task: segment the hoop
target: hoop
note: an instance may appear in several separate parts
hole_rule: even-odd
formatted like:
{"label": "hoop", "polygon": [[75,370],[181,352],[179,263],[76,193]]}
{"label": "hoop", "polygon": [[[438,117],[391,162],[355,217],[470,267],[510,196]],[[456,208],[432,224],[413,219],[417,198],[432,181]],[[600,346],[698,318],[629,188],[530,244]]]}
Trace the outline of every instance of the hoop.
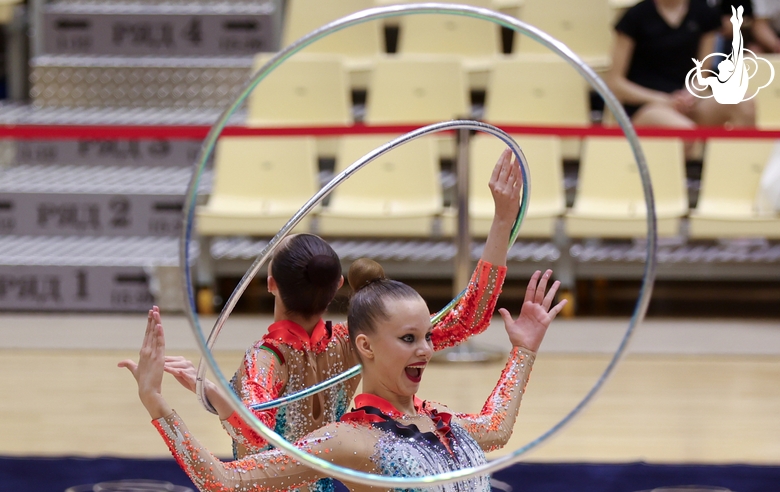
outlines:
{"label": "hoop", "polygon": [[[656,218],[653,194],[648,169],[635,131],[622,106],[600,78],[575,54],[566,46],[542,31],[512,17],[486,9],[464,5],[424,3],[377,7],[354,13],[332,22],[304,36],[275,55],[258,71],[245,89],[220,117],[210,131],[202,146],[189,186],[185,204],[184,224],[180,244],[180,258],[183,286],[189,298],[185,310],[204,360],[227,395],[232,408],[271,444],[315,469],[335,478],[367,485],[387,487],[404,487],[451,483],[500,469],[517,461],[521,455],[544,441],[571,421],[589,403],[611,374],[623,355],[636,326],[643,318],[649,303],[655,276],[657,241]],[[245,407],[232,390],[213,357],[199,324],[189,268],[189,246],[192,230],[196,193],[203,170],[227,121],[264,77],[288,58],[313,42],[339,30],[368,21],[399,16],[406,14],[437,14],[460,15],[492,22],[530,37],[544,45],[562,57],[579,72],[604,99],[630,143],[640,175],[647,210],[648,244],[642,284],[635,308],[627,329],[615,353],[603,373],[582,400],[561,420],[540,436],[513,452],[483,465],[430,476],[407,478],[381,476],[337,466],[300,450],[264,425]],[[324,187],[295,214],[269,244],[275,244],[323,198]],[[251,272],[259,269],[258,264],[269,254],[267,246],[241,281],[243,283]],[[348,171],[359,163],[355,163],[328,184],[335,186],[349,177]],[[238,286],[228,301],[227,307],[239,291]]]}

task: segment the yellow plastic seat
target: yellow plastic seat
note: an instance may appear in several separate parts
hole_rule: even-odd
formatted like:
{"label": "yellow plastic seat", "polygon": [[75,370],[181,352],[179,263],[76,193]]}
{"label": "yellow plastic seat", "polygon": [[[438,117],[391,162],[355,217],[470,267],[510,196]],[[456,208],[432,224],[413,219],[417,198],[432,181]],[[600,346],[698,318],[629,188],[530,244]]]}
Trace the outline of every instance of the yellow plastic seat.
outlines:
{"label": "yellow plastic seat", "polygon": [[588,92],[587,84],[577,72],[564,61],[555,55],[524,55],[496,61],[493,66],[486,96],[484,118],[491,123],[545,125],[588,126],[590,122]]}
{"label": "yellow plastic seat", "polygon": [[457,58],[442,55],[438,56],[408,56],[379,60],[373,73],[367,96],[365,121],[369,124],[431,123],[470,115],[469,95],[463,67]]}
{"label": "yellow plastic seat", "polygon": [[[587,84],[577,72],[558,56],[549,54],[523,54],[497,61],[493,65],[486,94],[484,118],[491,123],[502,124],[564,126],[590,126],[589,98]],[[562,153],[565,158],[580,159],[581,138],[563,138],[561,142]]]}
{"label": "yellow plastic seat", "polygon": [[[603,69],[609,65],[612,29],[612,13],[608,0],[524,0],[520,10],[522,20],[544,31],[565,44],[591,66],[598,69]],[[514,39],[513,53],[550,53],[549,49],[527,36],[517,34]]]}
{"label": "yellow plastic seat", "polygon": [[690,237],[695,239],[716,238],[759,237],[780,238],[780,214],[760,214],[757,210],[756,201],[761,175],[773,149],[774,141],[770,140],[740,139],[710,139],[706,144],[700,193],[696,209],[691,211],[689,222]]}
{"label": "yellow plastic seat", "polygon": [[14,8],[18,5],[22,4],[24,0],[0,0],[0,24],[8,24],[13,20]]}
{"label": "yellow plastic seat", "polygon": [[[232,235],[265,236],[274,235],[319,188],[317,176],[317,162],[314,139],[307,137],[253,138],[223,137],[218,142],[215,155],[213,188],[208,202],[196,210],[196,224],[198,232],[203,236]],[[306,232],[309,228],[310,218],[306,217],[294,230],[298,232]]]}
{"label": "yellow plastic seat", "polygon": [[[560,139],[554,136],[541,136],[513,135],[528,160],[531,177],[531,193],[529,207],[519,232],[519,237],[554,237],[558,219],[566,212],[563,179]],[[487,237],[494,215],[494,204],[488,184],[496,162],[501,153],[506,147],[504,143],[494,137],[486,135],[477,135],[471,140],[470,155],[469,199],[470,233],[473,237]],[[447,210],[442,221],[442,232],[447,235],[454,235],[457,227],[455,210]]]}
{"label": "yellow plastic seat", "polygon": [[[400,18],[398,52],[402,54],[448,54],[458,56],[468,72],[487,72],[493,59],[501,53],[500,27],[492,22],[455,15],[408,15]],[[470,0],[456,3],[467,3],[474,6],[491,7],[493,2],[486,0],[480,2]]]}
{"label": "yellow plastic seat", "polygon": [[[771,83],[759,91],[755,98],[756,112],[756,127],[763,129],[780,129],[780,55],[774,55],[760,54],[759,56],[766,59],[773,65],[774,69],[775,77]],[[751,79],[748,94],[753,94],[757,88],[767,83],[769,80],[770,71],[764,62],[760,62],[755,77]]]}
{"label": "yellow plastic seat", "polygon": [[[574,206],[565,216],[565,229],[568,237],[630,238],[646,236],[647,232],[645,203],[640,178],[633,154],[626,139],[622,137],[590,137],[585,139]],[[658,232],[659,236],[674,236],[679,234],[681,219],[688,211],[688,201],[685,177],[684,153],[682,140],[671,138],[645,138],[640,141],[646,157],[655,199]]]}
{"label": "yellow plastic seat", "polygon": [[[345,28],[316,41],[303,51],[309,53],[333,53],[343,55],[346,69],[350,75],[352,86],[356,88],[364,88],[374,64],[376,57],[384,53],[384,29],[382,21],[372,21]],[[282,38],[283,46],[287,46],[299,38],[328,23],[352,13],[376,6],[373,0],[340,0],[336,1],[320,0],[287,0]]]}
{"label": "yellow plastic seat", "polygon": [[[341,57],[335,55],[298,53],[270,73],[249,96],[247,124],[251,126],[306,126],[329,125],[349,125],[353,123],[349,82],[343,66]],[[254,68],[255,72],[270,58],[271,54],[260,54],[255,59]]]}
{"label": "yellow plastic seat", "polygon": [[[332,193],[329,205],[320,213],[318,232],[324,236],[403,237],[431,237],[435,217],[442,212],[442,197],[439,177],[440,173],[435,140],[429,136],[408,143],[395,149],[367,165],[342,184]],[[340,172],[367,153],[392,139],[390,136],[355,136],[342,139],[337,157],[336,171]]]}

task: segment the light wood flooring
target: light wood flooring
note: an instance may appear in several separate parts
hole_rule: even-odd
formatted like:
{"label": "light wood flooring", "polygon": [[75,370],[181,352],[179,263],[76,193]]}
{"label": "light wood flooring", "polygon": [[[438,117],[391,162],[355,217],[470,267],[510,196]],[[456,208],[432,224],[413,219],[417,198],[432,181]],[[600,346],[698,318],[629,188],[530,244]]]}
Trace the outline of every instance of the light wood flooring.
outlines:
{"label": "light wood flooring", "polygon": [[[743,463],[780,465],[780,323],[776,321],[650,320],[637,331],[629,352],[603,390],[575,421],[524,458],[530,461],[581,461],[622,462],[642,460],[660,463]],[[145,316],[52,316],[0,315],[0,456],[87,456],[162,457],[170,456],[137,399],[133,376],[115,366],[120,359],[137,356]],[[626,320],[557,320],[539,354],[512,440],[504,451],[513,450],[547,430],[573,408],[602,373],[625,328]],[[419,396],[440,401],[460,411],[478,411],[499,375],[503,362],[480,365],[434,364],[427,368]],[[216,419],[198,405],[195,397],[170,378],[163,390],[196,435],[219,456],[230,456],[229,440]],[[214,353],[228,378],[240,361],[244,348],[267,326],[268,317],[237,317],[229,321]],[[169,352],[198,358],[187,323],[180,316],[164,316]],[[506,337],[497,319],[487,333],[477,338],[476,345],[506,351]],[[209,330],[212,319],[203,323]]]}

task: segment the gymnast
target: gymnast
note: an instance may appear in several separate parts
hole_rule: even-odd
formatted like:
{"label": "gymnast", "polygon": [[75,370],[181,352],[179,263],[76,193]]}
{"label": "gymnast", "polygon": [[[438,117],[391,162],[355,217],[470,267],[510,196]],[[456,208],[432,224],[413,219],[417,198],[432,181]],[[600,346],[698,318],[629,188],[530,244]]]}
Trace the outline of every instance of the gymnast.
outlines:
{"label": "gymnast", "polygon": [[[325,241],[315,235],[299,234],[284,239],[269,266],[268,289],[275,296],[274,321],[263,338],[247,351],[241,365],[232,380],[233,389],[247,407],[297,392],[341,373],[358,363],[358,357],[351,344],[346,326],[323,321],[322,316],[343,282],[339,257]],[[433,327],[431,335],[434,351],[457,345],[470,336],[484,331],[489,325],[506,272],[506,250],[513,223],[518,214],[521,179],[519,167],[508,148],[498,159],[489,184],[494,199],[495,215],[483,253],[463,297],[455,308]],[[337,421],[346,412],[360,381],[358,376],[317,394],[291,403],[282,408],[253,412],[262,422],[290,441],[295,441],[326,424]],[[224,427],[233,440],[234,457],[239,458],[269,448],[265,439],[245,423],[232,408],[218,386],[210,381],[204,381],[207,399],[217,411]],[[167,357],[165,367],[182,385],[195,392],[197,371],[192,363],[182,357]],[[332,490],[332,482],[324,481],[315,486],[316,490]]]}
{"label": "gymnast", "polygon": [[[335,464],[366,472],[397,477],[423,476],[485,464],[485,452],[503,447],[510,437],[535,356],[549,325],[565,304],[565,300],[550,308],[560,283],[556,281],[545,295],[552,271],[536,272],[529,282],[519,317],[515,320],[505,308],[500,310],[512,347],[507,363],[494,389],[478,414],[455,413],[442,404],[417,399],[416,394],[426,367],[433,353],[433,332],[426,303],[417,292],[405,284],[378,276],[378,267],[369,260],[349,269],[357,290],[351,299],[348,314],[349,340],[363,367],[363,393],[354,398],[356,408],[342,416],[339,422],[330,423],[298,440],[295,446]],[[201,445],[160,393],[166,360],[164,336],[159,311],[149,310],[147,326],[138,364],[128,359],[118,364],[130,370],[137,381],[139,397],[176,460],[200,491],[234,491],[287,490],[312,484],[326,476],[277,450],[262,451],[231,462],[222,462]],[[490,491],[488,476],[478,477],[437,487],[437,490]],[[376,488],[352,483],[344,483],[352,490],[372,490]]]}

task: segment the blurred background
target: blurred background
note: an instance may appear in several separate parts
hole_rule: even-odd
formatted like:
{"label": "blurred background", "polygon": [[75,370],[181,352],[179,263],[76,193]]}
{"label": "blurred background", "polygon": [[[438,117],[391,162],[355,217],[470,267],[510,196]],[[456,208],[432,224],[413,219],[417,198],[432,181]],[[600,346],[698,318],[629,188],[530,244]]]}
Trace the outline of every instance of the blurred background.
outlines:
{"label": "blurred background", "polygon": [[[395,3],[388,0],[1,0],[0,5],[0,377],[0,490],[55,490],[118,479],[156,479],[191,488],[148,423],[129,375],[114,368],[117,361],[138,353],[146,311],[155,303],[162,309],[171,351],[199,358],[185,317],[179,249],[185,194],[206,133],[271,55],[313,29],[355,11]],[[607,366],[632,317],[645,269],[647,225],[645,200],[634,156],[601,97],[570,64],[532,39],[496,24],[460,16],[427,14],[392,17],[351,27],[314,43],[268,75],[231,117],[199,181],[190,254],[195,304],[207,331],[255,257],[301,205],[332,177],[371,150],[414,127],[457,118],[484,120],[514,136],[529,161],[532,183],[529,209],[508,256],[508,274],[499,305],[518,311],[527,280],[536,269],[552,268],[568,305],[545,342],[508,452],[544,432],[577,405]],[[658,230],[657,277],[647,317],[613,379],[581,418],[494,482],[496,489],[634,491],[690,484],[736,491],[766,490],[780,475],[780,217],[780,80],[769,82],[769,65],[780,71],[780,56],[762,31],[774,21],[758,2],[692,1],[724,24],[710,32],[720,51],[729,51],[730,4],[748,6],[743,30],[752,50],[767,61],[750,80],[750,119],[748,125],[637,125],[655,195]],[[380,262],[389,276],[413,285],[436,312],[463,288],[483,246],[494,212],[487,181],[504,144],[489,135],[449,132],[421,139],[387,153],[340,187],[294,229],[325,237],[342,259],[344,268],[364,255]],[[523,20],[565,43],[615,89],[614,26],[637,2],[629,0],[463,0]],[[499,373],[508,344],[498,319],[466,349],[488,362],[437,364],[428,374],[420,396],[478,411]],[[273,302],[262,270],[244,292],[215,349],[229,378],[244,352],[272,321]],[[200,408],[192,394],[170,382],[176,408],[219,456],[230,457],[230,442],[215,418]],[[344,319],[350,293],[344,288],[329,310],[334,320]],[[458,207],[468,211],[468,221],[458,221]]]}

